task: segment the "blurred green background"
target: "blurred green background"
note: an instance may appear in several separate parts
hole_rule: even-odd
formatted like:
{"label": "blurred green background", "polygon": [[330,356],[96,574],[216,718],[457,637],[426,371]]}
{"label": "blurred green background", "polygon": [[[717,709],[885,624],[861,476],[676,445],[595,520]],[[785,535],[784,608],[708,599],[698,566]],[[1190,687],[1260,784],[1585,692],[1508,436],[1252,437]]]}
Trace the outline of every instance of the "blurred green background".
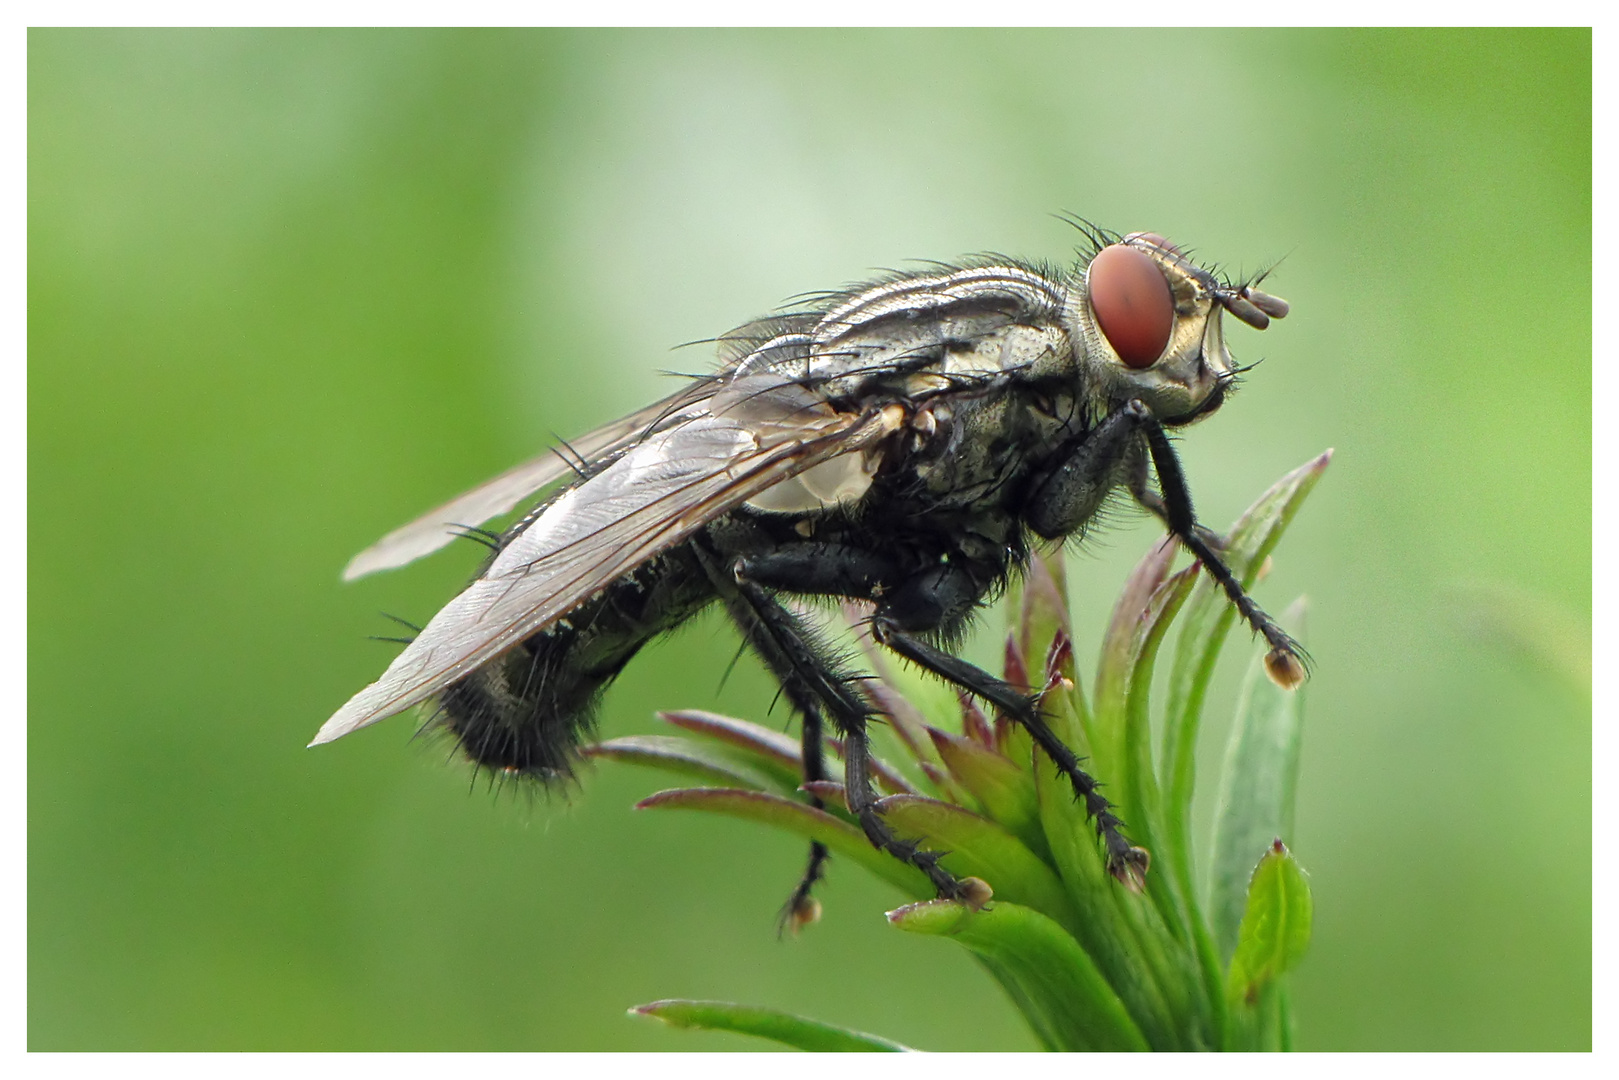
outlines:
{"label": "blurred green background", "polygon": [[[1268,358],[1231,403],[1182,444],[1202,518],[1220,528],[1281,473],[1330,445],[1338,454],[1258,593],[1273,611],[1307,592],[1313,655],[1296,852],[1313,877],[1318,934],[1295,983],[1300,1046],[1315,1049],[1588,1049],[1591,1040],[1590,573],[1591,36],[1574,32],[37,32],[29,34],[29,1029],[32,1048],[658,1049],[755,1047],[737,1037],[669,1032],[622,1010],[661,996],[718,997],[783,1007],[935,1049],[1033,1048],[1019,1017],[963,950],[890,931],[880,914],[899,897],[849,866],[833,867],[822,925],[778,943],[772,921],[802,862],[799,844],[741,823],[629,811],[664,778],[627,767],[598,768],[565,800],[489,794],[401,717],[318,752],[302,748],[325,717],[387,664],[383,610],[422,621],[456,590],[480,558],[473,545],[347,588],[337,582],[345,559],[396,524],[516,461],[666,392],[659,369],[705,367],[704,349],[669,350],[878,267],[990,249],[1066,261],[1077,237],[1048,213],[1070,209],[1119,230],[1154,229],[1239,272],[1287,256],[1270,282],[1295,315],[1264,335],[1231,330],[1238,359]],[[652,731],[655,707],[706,707],[785,725],[763,673],[748,661],[719,689],[736,638],[707,616],[640,656],[605,702],[606,734]],[[1127,568],[1158,534],[1140,517],[1123,522],[1071,564],[1083,649],[1091,649]],[[1236,635],[1211,711],[1210,763],[1249,643]]]}

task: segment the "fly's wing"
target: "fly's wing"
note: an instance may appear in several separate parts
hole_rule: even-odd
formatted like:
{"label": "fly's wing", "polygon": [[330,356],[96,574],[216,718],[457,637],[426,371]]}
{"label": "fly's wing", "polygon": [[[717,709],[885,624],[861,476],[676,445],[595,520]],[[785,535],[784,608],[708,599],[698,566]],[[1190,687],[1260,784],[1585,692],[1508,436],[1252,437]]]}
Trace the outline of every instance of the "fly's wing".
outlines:
{"label": "fly's wing", "polygon": [[325,723],[311,745],[325,743],[422,702],[533,633],[558,620],[612,581],[691,536],[699,528],[768,488],[836,456],[866,451],[901,424],[904,411],[896,406],[863,415],[836,412],[820,397],[775,375],[739,377],[713,396],[708,409],[645,437],[597,475],[560,495],[530,526],[503,549],[483,575],[443,608],[375,683],[362,690]]}
{"label": "fly's wing", "polygon": [[[458,536],[464,527],[479,525],[516,507],[521,501],[573,472],[574,466],[556,450],[524,462],[392,532],[354,557],[344,569],[343,580],[349,581],[384,570],[397,568],[439,550]],[[686,387],[677,393],[616,422],[600,427],[570,445],[586,462],[611,458],[666,418],[713,395],[716,384],[706,379]]]}

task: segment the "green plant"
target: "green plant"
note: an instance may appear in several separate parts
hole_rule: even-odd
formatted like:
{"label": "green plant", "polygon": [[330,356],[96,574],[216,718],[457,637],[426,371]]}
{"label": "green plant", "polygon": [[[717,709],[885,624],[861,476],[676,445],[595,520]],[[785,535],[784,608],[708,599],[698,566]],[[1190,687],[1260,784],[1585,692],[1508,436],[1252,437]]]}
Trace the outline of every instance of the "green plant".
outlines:
{"label": "green plant", "polygon": [[[691,711],[659,714],[684,734],[613,739],[590,748],[596,757],[655,766],[694,778],[704,785],[660,792],[638,803],[640,808],[697,809],[749,819],[824,843],[840,858],[863,865],[916,900],[887,913],[896,929],[955,939],[1000,982],[1046,1048],[1057,1050],[1287,1050],[1292,1030],[1284,975],[1300,959],[1310,935],[1311,899],[1305,876],[1283,842],[1291,834],[1304,694],[1273,686],[1256,654],[1240,695],[1222,776],[1213,840],[1198,870],[1190,829],[1197,738],[1210,680],[1236,612],[1196,564],[1170,572],[1176,549],[1168,540],[1156,544],[1132,573],[1114,607],[1089,696],[1081,687],[1074,657],[1061,558],[1038,558],[1008,601],[1013,625],[1005,646],[1005,679],[1044,691],[1043,709],[1062,738],[1087,758],[1153,866],[1136,890],[1108,877],[1090,824],[1068,785],[1019,727],[986,716],[967,698],[949,701],[922,675],[895,664],[862,639],[873,675],[867,690],[888,721],[895,753],[876,770],[884,816],[901,835],[920,838],[955,875],[987,881],[994,897],[982,910],[935,899],[920,872],[874,850],[843,808],[839,785],[816,784],[827,810],[800,800],[801,757],[796,740],[746,721]],[[806,1049],[905,1049],[897,1043],[766,1009],[717,1002],[665,1001],[632,1009],[679,1026],[718,1028],[763,1036]],[[1329,462],[1326,453],[1280,479],[1238,520],[1226,537],[1225,556],[1246,587],[1259,577],[1271,550]],[[1149,702],[1160,647],[1176,621],[1179,626],[1155,737]],[[1296,631],[1304,613],[1301,599],[1282,618]]]}

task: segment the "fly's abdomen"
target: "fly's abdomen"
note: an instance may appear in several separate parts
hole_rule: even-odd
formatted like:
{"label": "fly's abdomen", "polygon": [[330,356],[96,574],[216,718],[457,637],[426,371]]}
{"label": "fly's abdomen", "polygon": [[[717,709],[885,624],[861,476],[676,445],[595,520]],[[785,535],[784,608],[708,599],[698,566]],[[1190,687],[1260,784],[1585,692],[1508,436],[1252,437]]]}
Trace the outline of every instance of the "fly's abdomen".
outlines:
{"label": "fly's abdomen", "polygon": [[687,548],[678,548],[607,587],[602,593],[471,674],[450,685],[439,695],[440,725],[454,735],[464,753],[477,766],[551,782],[571,778],[581,744],[592,735],[601,694],[641,647],[658,635],[688,619],[714,598],[712,585]]}

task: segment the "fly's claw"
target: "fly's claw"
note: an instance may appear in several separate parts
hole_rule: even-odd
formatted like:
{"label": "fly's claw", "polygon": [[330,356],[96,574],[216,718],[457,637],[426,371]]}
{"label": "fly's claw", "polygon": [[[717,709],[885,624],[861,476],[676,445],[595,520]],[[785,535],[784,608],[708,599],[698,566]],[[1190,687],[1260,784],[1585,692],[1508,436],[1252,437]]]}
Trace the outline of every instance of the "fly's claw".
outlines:
{"label": "fly's claw", "polygon": [[1296,689],[1305,679],[1307,672],[1304,662],[1294,650],[1278,647],[1270,650],[1264,658],[1264,664],[1267,675],[1276,685],[1286,690]]}
{"label": "fly's claw", "polygon": [[789,934],[796,937],[803,928],[819,921],[822,914],[822,904],[813,896],[806,893],[801,895],[795,895],[784,909],[779,922],[779,932]]}
{"label": "fly's claw", "polygon": [[1108,872],[1117,881],[1132,892],[1139,894],[1145,891],[1146,876],[1150,867],[1150,853],[1144,848],[1132,846],[1111,856],[1108,862]]}
{"label": "fly's claw", "polygon": [[973,911],[982,911],[993,897],[993,888],[981,878],[970,876],[958,880],[956,889],[953,896],[947,897],[968,906]]}

